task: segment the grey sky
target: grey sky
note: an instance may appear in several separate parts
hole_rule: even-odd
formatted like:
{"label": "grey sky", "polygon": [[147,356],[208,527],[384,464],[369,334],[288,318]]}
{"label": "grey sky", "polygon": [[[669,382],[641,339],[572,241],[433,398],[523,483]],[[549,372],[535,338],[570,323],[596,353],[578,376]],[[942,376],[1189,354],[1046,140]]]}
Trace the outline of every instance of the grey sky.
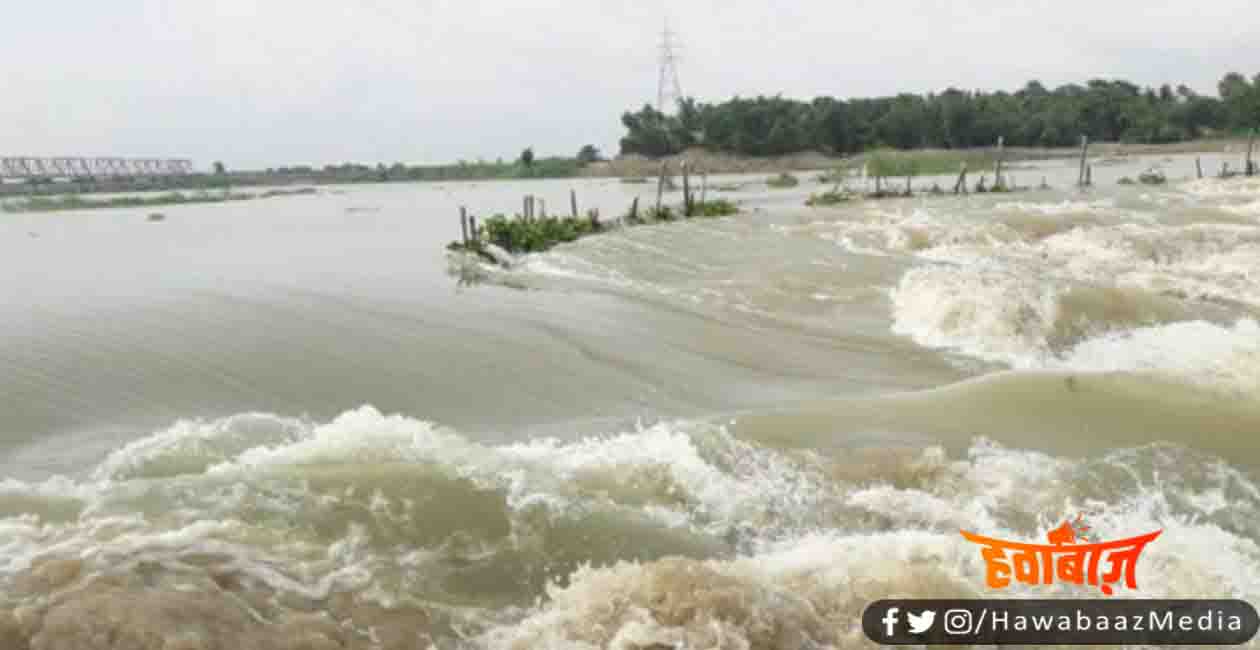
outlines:
{"label": "grey sky", "polygon": [[1184,83],[1208,93],[1225,71],[1260,72],[1260,17],[1253,0],[1186,2],[1110,0],[1002,1],[945,0],[611,1],[544,0],[526,3],[431,0],[49,0],[9,3],[0,26],[0,51],[5,62],[0,84],[0,154],[189,156],[203,169],[218,158],[232,167],[338,162],[433,162],[513,156],[530,144],[541,154],[571,154],[588,141],[615,154],[621,112],[655,98],[656,45],[666,12],[686,45],[680,72],[684,93],[714,102],[738,94],[869,96],[957,87],[1013,90],[1033,77],[1050,86],[1100,76],[1125,78],[1142,84]]}

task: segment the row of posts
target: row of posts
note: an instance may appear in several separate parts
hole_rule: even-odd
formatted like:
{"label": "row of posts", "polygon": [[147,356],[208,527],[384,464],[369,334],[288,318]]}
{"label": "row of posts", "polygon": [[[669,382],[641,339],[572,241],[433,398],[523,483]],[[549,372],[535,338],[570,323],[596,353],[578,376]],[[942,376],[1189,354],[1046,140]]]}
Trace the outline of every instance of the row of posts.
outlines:
{"label": "row of posts", "polygon": [[[1250,131],[1247,149],[1243,169],[1243,174],[1249,177],[1254,176],[1260,167],[1257,163],[1253,161],[1253,153],[1257,132],[1254,128]],[[1223,162],[1220,174],[1220,178],[1228,178],[1234,175],[1229,171],[1229,162]],[[1199,179],[1204,177],[1201,160],[1201,158],[1196,158],[1196,172]]]}
{"label": "row of posts", "polygon": [[[700,199],[697,204],[691,186],[691,176],[692,170],[687,160],[685,160],[680,164],[683,182],[683,202],[684,216],[689,217],[693,216],[697,205],[703,205],[706,199],[707,189],[707,173],[701,173],[701,188]],[[660,215],[662,208],[663,196],[667,180],[670,177],[668,173],[668,161],[662,161],[658,183],[656,205],[656,213]],[[637,218],[637,196],[631,206],[631,218]]]}
{"label": "row of posts", "polygon": [[[1082,134],[1081,139],[1077,186],[1084,188],[1092,185],[1092,167],[1088,163],[1089,137]],[[546,200],[527,194],[523,201],[523,218],[527,221],[546,217]],[[686,160],[681,165],[684,201],[684,216],[691,217],[697,204],[691,191],[691,171]],[[479,236],[475,216],[468,215],[465,207],[460,206],[462,239],[465,246],[477,242]],[[1005,154],[1004,137],[999,137],[997,143],[997,157],[995,165],[995,180],[994,189],[1000,190],[1005,187],[1003,168]],[[1258,166],[1253,160],[1254,146],[1257,134],[1256,129],[1251,129],[1244,166],[1244,175],[1255,176]],[[668,177],[668,160],[661,165],[658,181],[656,204],[657,215],[661,212],[665,187]],[[963,162],[953,190],[955,194],[966,193],[967,164]],[[579,214],[576,190],[570,189],[571,214],[575,219]],[[635,196],[631,205],[629,216],[632,221],[637,219],[639,198]],[[707,189],[707,174],[702,174],[702,186],[699,204],[704,205]],[[1201,159],[1196,157],[1197,178],[1203,178]],[[1228,163],[1224,163],[1221,176],[1229,176]],[[910,178],[907,176],[907,194],[910,189]],[[878,194],[880,179],[878,175],[876,179]]]}
{"label": "row of posts", "polygon": [[[462,241],[465,246],[479,242],[479,234],[476,217],[468,214],[466,206],[459,206]],[[520,217],[526,221],[533,221],[539,218],[545,219],[547,216],[545,199],[532,195],[524,195],[523,200],[523,210]],[[577,218],[579,214],[578,202],[575,189],[570,189],[570,205],[573,218]],[[591,213],[592,221],[597,223],[598,217],[597,213]],[[637,207],[637,196],[634,203]]]}

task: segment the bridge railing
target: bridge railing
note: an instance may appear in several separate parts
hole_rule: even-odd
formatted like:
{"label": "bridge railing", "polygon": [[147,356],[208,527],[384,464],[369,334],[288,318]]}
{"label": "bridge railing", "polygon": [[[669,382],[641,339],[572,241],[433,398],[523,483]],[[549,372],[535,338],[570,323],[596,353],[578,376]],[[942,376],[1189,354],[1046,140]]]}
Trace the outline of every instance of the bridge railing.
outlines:
{"label": "bridge railing", "polygon": [[128,158],[100,157],[0,157],[0,178],[30,179],[35,178],[103,178],[126,177],[180,176],[194,173],[192,162],[186,159]]}

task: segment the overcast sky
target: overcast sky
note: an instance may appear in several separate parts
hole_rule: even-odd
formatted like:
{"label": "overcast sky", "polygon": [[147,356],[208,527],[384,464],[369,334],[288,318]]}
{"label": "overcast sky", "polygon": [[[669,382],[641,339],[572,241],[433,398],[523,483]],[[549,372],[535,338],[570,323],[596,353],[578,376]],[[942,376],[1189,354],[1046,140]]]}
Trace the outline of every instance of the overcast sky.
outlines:
{"label": "overcast sky", "polygon": [[1183,83],[1208,94],[1226,70],[1260,73],[1260,14],[1254,0],[1171,1],[1167,0],[921,0],[677,0],[479,2],[475,0],[10,0],[0,23],[0,155],[94,155],[191,157],[202,170],[221,159],[231,168],[338,162],[434,162],[514,156],[530,144],[541,154],[572,154],[586,142],[615,154],[622,111],[655,100],[659,33],[667,15],[686,46],[680,68],[683,92],[706,101],[761,94],[809,98],[822,94],[855,97],[938,90],[951,85],[973,89],[1015,89],[1034,77],[1051,86],[1096,77],[1120,77],[1142,84]]}

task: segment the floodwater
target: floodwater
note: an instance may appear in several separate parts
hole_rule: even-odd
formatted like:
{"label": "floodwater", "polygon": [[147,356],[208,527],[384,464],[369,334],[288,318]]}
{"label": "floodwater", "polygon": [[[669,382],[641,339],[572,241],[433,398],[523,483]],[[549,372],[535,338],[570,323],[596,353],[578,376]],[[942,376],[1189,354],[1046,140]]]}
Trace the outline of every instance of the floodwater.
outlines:
{"label": "floodwater", "polygon": [[[1164,530],[1141,556],[1136,597],[1260,597],[1260,179],[1190,180],[1193,157],[1098,164],[1090,192],[1070,188],[1077,171],[1068,160],[1018,166],[1017,183],[1059,187],[1013,194],[895,200],[806,209],[804,196],[825,189],[806,173],[795,190],[768,190],[757,176],[709,180],[746,186],[719,194],[742,203],[742,215],[622,230],[527,257],[509,271],[449,260],[443,245],[458,236],[458,206],[483,214],[517,208],[526,192],[567,213],[569,189],[607,218],[625,211],[636,192],[650,205],[656,188],[606,179],[333,187],[317,195],[164,209],[165,222],[147,222],[148,209],[0,215],[0,648],[36,650],[434,648],[863,648],[859,613],[879,597],[983,597],[985,564],[957,530],[1030,541],[1081,513],[1102,540]],[[1157,163],[1172,181],[1164,187],[1116,185]],[[1069,596],[1080,587],[1015,585],[1011,595]]]}

